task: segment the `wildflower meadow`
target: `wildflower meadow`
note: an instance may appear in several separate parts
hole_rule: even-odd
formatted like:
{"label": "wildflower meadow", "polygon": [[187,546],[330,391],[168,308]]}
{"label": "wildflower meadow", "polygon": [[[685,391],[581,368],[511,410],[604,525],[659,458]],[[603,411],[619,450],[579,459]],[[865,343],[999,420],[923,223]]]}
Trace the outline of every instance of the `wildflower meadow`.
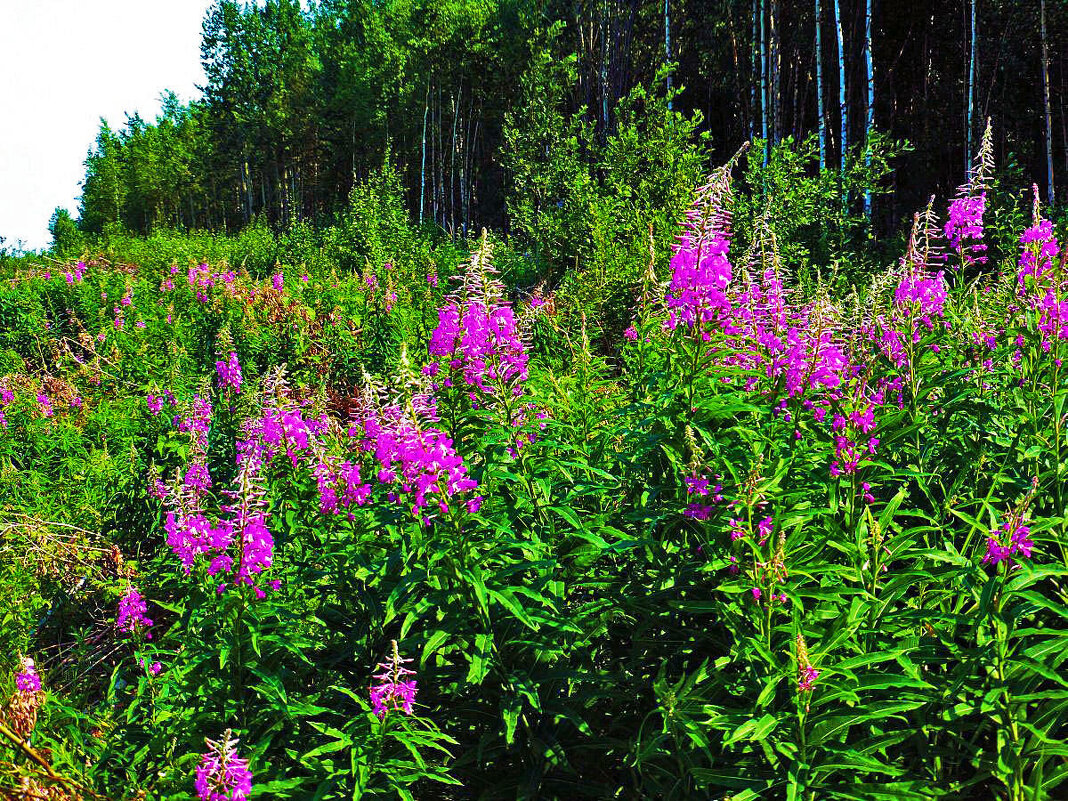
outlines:
{"label": "wildflower meadow", "polygon": [[1068,798],[1068,490],[1068,279],[1064,233],[1034,192],[996,178],[989,128],[966,182],[950,197],[933,198],[861,275],[839,260],[798,271],[795,196],[778,196],[759,152],[743,150],[696,184],[665,229],[642,231],[623,281],[531,279],[525,255],[494,233],[430,241],[402,214],[359,230],[364,263],[344,270],[332,255],[348,241],[296,243],[253,228],[239,236],[113,234],[79,257],[7,259],[0,284],[0,796],[31,799],[150,799],[533,798],[751,799]]}

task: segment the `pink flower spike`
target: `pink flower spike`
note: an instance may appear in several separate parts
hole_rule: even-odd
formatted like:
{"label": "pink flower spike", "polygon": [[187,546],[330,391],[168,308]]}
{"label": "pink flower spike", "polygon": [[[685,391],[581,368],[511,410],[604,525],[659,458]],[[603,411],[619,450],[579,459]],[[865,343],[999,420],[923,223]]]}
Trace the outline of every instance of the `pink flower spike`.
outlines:
{"label": "pink flower spike", "polygon": [[205,740],[208,750],[203,756],[200,765],[196,768],[195,788],[200,801],[245,801],[252,788],[251,780],[252,776],[247,760],[236,756],[236,747],[239,741],[231,735],[231,730],[227,729],[219,741]]}

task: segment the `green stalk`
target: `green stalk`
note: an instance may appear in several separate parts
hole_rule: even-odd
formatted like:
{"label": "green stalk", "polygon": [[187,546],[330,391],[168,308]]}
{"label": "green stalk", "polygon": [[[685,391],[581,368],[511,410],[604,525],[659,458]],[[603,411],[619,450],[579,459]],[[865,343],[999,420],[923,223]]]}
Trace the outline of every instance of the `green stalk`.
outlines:
{"label": "green stalk", "polygon": [[[999,698],[1002,714],[1002,722],[1008,722],[1012,751],[1012,759],[1013,781],[1009,788],[1009,801],[1024,801],[1023,791],[1024,784],[1023,769],[1020,751],[1020,732],[1009,699],[1009,692],[1005,684],[1005,666],[1007,659],[1006,649],[1007,649],[1006,637],[1008,626],[1004,621],[995,621],[996,659],[995,667],[997,679],[1002,691]],[[1000,613],[1001,598],[999,590],[995,613]]]}

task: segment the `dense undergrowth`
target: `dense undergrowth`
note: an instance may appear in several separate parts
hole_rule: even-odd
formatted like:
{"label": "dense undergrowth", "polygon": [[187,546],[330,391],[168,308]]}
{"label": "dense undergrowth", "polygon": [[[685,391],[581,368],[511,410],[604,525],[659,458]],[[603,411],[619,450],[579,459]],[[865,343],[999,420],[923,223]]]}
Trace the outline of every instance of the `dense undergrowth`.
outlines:
{"label": "dense undergrowth", "polygon": [[595,269],[540,282],[528,256],[486,237],[463,245],[432,241],[377,207],[372,186],[352,223],[327,234],[297,227],[283,239],[255,226],[237,238],[160,235],[143,240],[113,236],[81,260],[9,259],[0,292],[0,641],[0,793],[29,798],[734,798],[1054,798],[1065,792],[1068,701],[1068,575],[1064,475],[1068,293],[1063,252],[1037,204],[1028,216],[994,187],[984,156],[954,200],[923,210],[888,267],[822,262],[814,238],[828,233],[809,205],[769,187],[732,191],[733,161],[699,188],[676,246],[653,239],[612,281]]}

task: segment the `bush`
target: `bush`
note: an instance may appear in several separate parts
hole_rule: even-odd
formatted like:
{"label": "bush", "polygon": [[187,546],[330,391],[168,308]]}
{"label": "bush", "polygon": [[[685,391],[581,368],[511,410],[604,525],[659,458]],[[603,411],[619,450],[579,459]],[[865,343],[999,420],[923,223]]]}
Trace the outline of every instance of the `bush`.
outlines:
{"label": "bush", "polygon": [[[832,262],[864,246],[861,225],[829,195],[832,176],[810,173],[806,145],[727,164],[702,181],[678,228],[669,226],[693,162],[675,172],[640,150],[640,141],[684,142],[684,120],[633,127],[625,111],[590,194],[588,261],[547,290],[528,283],[537,262],[486,233],[465,257],[396,214],[400,186],[385,172],[357,190],[349,218],[330,230],[254,228],[235,238],[158,231],[144,242],[113,231],[104,254],[57,267],[32,259],[8,259],[0,290],[0,577],[11,590],[0,602],[1,792],[185,800],[221,781],[226,795],[279,798],[877,798],[1056,797],[1064,785],[1066,516],[1063,252],[1051,223],[993,176],[985,161],[951,201],[921,210],[895,258],[864,256],[865,283]],[[364,263],[341,267],[327,254],[347,240]]]}

